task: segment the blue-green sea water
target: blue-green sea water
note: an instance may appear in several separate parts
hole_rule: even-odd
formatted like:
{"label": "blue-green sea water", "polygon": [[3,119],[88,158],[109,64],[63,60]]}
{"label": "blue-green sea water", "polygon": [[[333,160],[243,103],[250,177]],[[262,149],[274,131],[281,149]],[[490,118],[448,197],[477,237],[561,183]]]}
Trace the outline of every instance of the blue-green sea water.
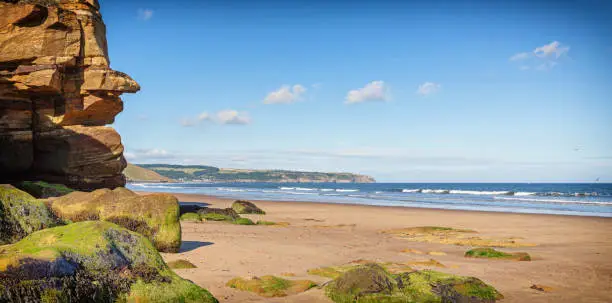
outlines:
{"label": "blue-green sea water", "polygon": [[130,183],[127,188],[139,191],[184,193],[212,195],[222,197],[236,199],[283,201],[299,201],[369,205],[468,210],[525,213],[612,217],[612,184],[606,183],[579,184],[573,183],[530,184],[522,183],[381,183],[359,184],[324,183]]}

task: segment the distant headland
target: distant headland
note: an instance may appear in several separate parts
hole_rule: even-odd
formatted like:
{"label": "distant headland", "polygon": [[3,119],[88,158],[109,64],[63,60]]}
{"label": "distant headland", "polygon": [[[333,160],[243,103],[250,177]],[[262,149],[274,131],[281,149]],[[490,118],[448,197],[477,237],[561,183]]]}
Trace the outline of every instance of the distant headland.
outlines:
{"label": "distant headland", "polygon": [[149,164],[129,164],[123,172],[129,182],[176,182],[191,181],[214,182],[256,182],[293,183],[375,183],[376,181],[373,177],[365,175],[350,173],[292,171],[288,170],[268,170],[240,169],[220,168],[212,166],[200,165]]}

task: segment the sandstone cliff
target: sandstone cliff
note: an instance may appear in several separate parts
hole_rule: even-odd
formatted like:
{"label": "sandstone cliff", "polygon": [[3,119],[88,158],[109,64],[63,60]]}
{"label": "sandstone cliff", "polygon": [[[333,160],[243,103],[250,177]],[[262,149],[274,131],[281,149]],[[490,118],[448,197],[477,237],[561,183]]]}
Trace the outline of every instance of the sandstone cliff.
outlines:
{"label": "sandstone cliff", "polygon": [[141,87],[126,74],[112,70],[108,56],[105,28],[97,0],[0,0],[0,183],[32,178],[66,184],[75,188],[88,190],[103,187],[112,188],[126,184],[122,172],[126,165],[120,136],[115,130],[107,126],[123,108],[120,94],[137,92]]}

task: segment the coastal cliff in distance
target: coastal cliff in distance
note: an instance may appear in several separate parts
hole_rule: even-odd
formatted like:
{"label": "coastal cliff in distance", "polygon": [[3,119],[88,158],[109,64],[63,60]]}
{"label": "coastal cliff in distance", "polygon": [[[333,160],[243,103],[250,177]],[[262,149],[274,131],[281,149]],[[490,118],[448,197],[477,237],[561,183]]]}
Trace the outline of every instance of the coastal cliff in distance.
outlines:
{"label": "coastal cliff in distance", "polygon": [[[285,183],[375,183],[376,181],[373,177],[357,174],[347,173],[310,172],[281,170],[265,170],[233,169],[219,168],[211,166],[197,165],[142,164],[135,165],[129,164],[128,169],[124,170],[124,174],[129,181],[167,182],[197,181],[206,182],[262,182]],[[155,177],[144,177],[147,176],[154,176],[152,173],[159,175],[170,180],[165,180]],[[149,173],[144,174],[148,169]]]}

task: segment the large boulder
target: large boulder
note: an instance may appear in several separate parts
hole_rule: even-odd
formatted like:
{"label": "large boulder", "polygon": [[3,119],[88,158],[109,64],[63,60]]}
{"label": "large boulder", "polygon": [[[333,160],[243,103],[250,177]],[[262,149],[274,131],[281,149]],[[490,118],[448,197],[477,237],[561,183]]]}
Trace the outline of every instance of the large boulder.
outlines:
{"label": "large boulder", "polygon": [[54,214],[65,221],[77,222],[91,220],[100,220],[112,222],[133,231],[141,233],[149,239],[158,250],[165,252],[178,252],[181,242],[181,229],[179,219],[179,205],[177,200],[174,196],[167,194],[161,194],[139,195],[127,189],[119,187],[113,190],[107,189],[101,189],[90,192],[74,192],[58,198],[50,199],[47,203]]}
{"label": "large boulder", "polygon": [[491,303],[504,297],[496,289],[473,277],[463,277],[429,270],[404,272],[395,274],[391,274],[378,264],[363,264],[355,267],[347,271],[329,283],[326,287],[326,294],[335,302],[431,302],[448,303],[452,302],[469,303]]}
{"label": "large boulder", "polygon": [[1,247],[0,259],[0,302],[172,302],[218,302],[215,298],[206,290],[178,276],[170,270],[148,239],[139,234],[120,227],[110,222],[96,221],[88,221],[42,230],[34,233],[14,244]]}
{"label": "large boulder", "polygon": [[10,186],[0,186],[0,245],[13,243],[36,231],[56,225],[56,221],[43,203],[25,192]]}
{"label": "large boulder", "polygon": [[241,200],[236,200],[232,205],[232,209],[237,212],[235,213],[242,214],[265,214],[265,211],[264,211],[258,207],[253,203],[249,201]]}
{"label": "large boulder", "polygon": [[140,89],[139,85],[126,74],[112,70],[108,55],[105,25],[100,14],[98,2],[94,0],[0,0],[0,173],[0,181],[12,182],[33,179],[65,184],[72,188],[88,190],[104,187],[114,188],[126,184],[122,172],[126,165],[120,137],[115,130],[104,125],[113,123],[115,116],[123,110],[122,93],[134,93]]}

